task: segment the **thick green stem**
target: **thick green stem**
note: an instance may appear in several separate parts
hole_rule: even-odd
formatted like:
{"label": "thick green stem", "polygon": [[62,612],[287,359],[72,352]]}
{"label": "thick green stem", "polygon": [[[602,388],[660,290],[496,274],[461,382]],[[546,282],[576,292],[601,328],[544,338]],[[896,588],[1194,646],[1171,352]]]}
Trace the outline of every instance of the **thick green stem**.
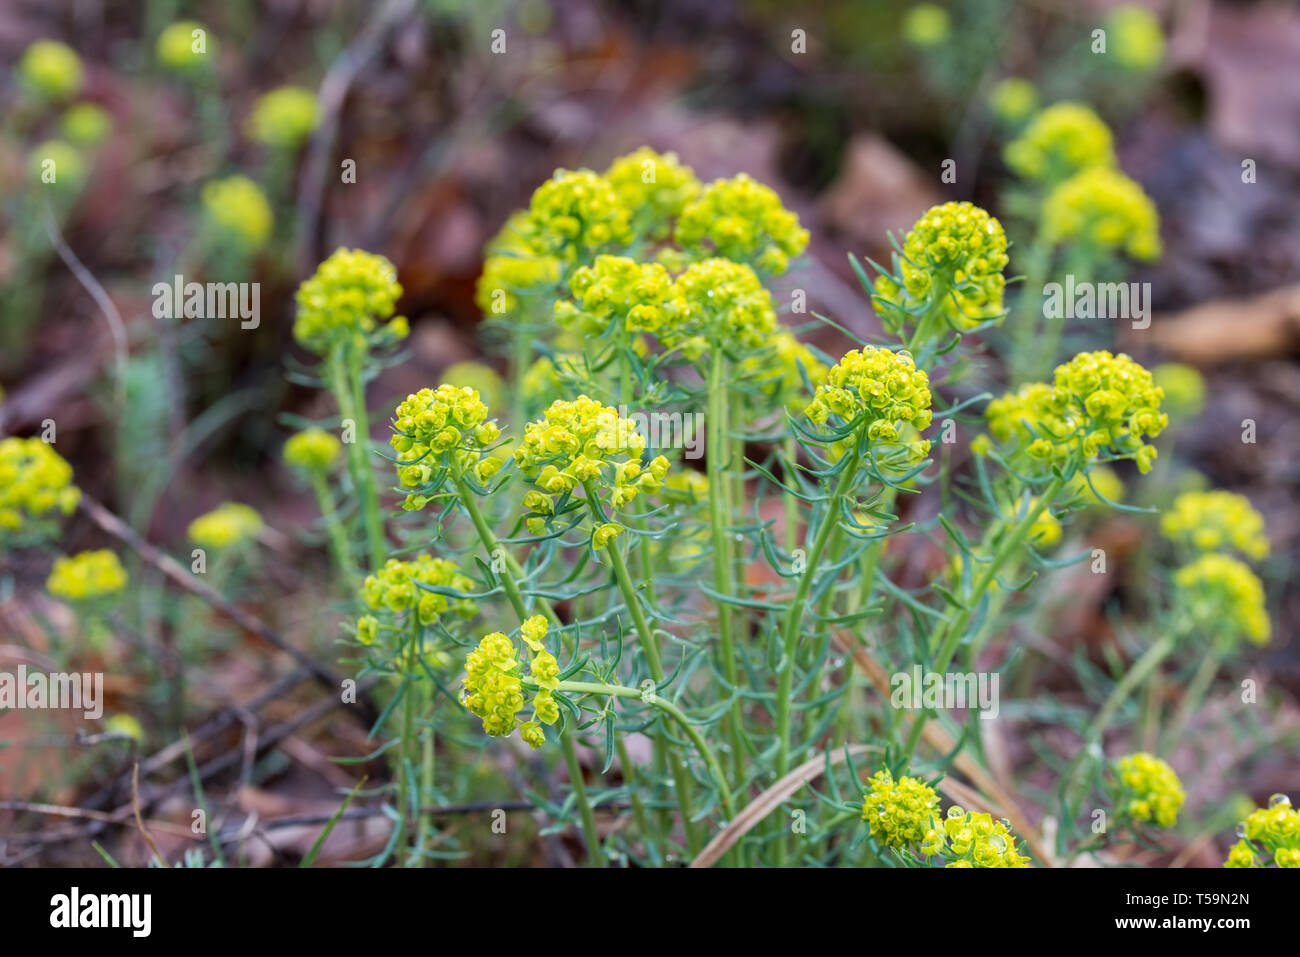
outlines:
{"label": "thick green stem", "polygon": [[347,444],[347,460],[354,490],[360,499],[362,521],[367,543],[370,568],[375,569],[382,565],[387,552],[379,510],[378,495],[369,458],[369,423],[365,403],[360,358],[345,345],[334,350],[328,361],[331,389],[339,406],[340,416],[344,423],[351,422],[354,429],[353,441]]}
{"label": "thick green stem", "polygon": [[589,862],[596,867],[607,867],[607,861],[602,851],[593,809],[586,791],[582,770],[572,736],[567,731],[560,736],[561,746],[578,808],[583,824],[583,831],[586,842]]}
{"label": "thick green stem", "polygon": [[[435,728],[433,720],[434,690],[430,687],[426,699],[429,716],[429,723],[423,738],[422,750],[420,798],[421,804],[426,800],[431,801],[434,783],[435,763]],[[417,836],[415,848],[416,867],[424,867],[426,863],[425,850],[429,839],[430,819],[417,808]]]}

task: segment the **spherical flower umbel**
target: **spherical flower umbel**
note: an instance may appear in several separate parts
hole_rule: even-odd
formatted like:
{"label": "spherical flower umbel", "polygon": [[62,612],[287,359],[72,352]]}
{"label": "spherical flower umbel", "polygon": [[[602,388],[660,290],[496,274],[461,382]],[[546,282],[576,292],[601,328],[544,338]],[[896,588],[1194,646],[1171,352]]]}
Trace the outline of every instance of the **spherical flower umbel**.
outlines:
{"label": "spherical flower umbel", "polygon": [[690,265],[677,279],[674,286],[675,301],[667,319],[654,333],[667,348],[679,348],[687,358],[698,359],[710,346],[746,351],[766,347],[780,328],[771,296],[755,272],[747,265],[727,259],[712,258]]}
{"label": "spherical flower umbel", "polygon": [[522,306],[541,293],[555,288],[561,280],[562,264],[560,257],[544,251],[542,244],[530,237],[530,216],[525,210],[511,216],[498,234],[487,245],[483,271],[476,285],[475,300],[484,316],[520,318]]}
{"label": "spherical flower umbel", "polygon": [[1289,797],[1283,794],[1275,794],[1270,797],[1267,807],[1254,810],[1239,826],[1236,833],[1240,839],[1232,849],[1224,866],[1234,868],[1267,866],[1270,862],[1281,868],[1300,868],[1300,813],[1293,808]]}
{"label": "spherical flower umbel", "polygon": [[1003,315],[1004,270],[1008,263],[1006,234],[1000,222],[979,207],[964,201],[943,204],[929,209],[906,235],[898,275],[882,275],[876,280],[873,299],[889,329],[897,331],[939,301],[942,305],[942,314],[950,327],[960,332]]}
{"label": "spherical flower umbel", "polygon": [[110,114],[98,104],[83,102],[71,106],[60,119],[60,131],[70,142],[83,147],[92,147],[99,144],[108,135],[112,128],[112,120]]}
{"label": "spherical flower umbel", "polygon": [[[393,264],[385,257],[358,250],[340,248],[323,261],[312,276],[302,282],[296,293],[297,315],[293,328],[295,339],[306,348],[318,354],[326,354],[339,342],[359,339],[364,343],[381,323],[389,320],[402,293]],[[391,318],[385,328],[392,339],[403,339],[409,330],[405,317]]]}
{"label": "spherical flower umbel", "polygon": [[657,240],[665,238],[671,230],[671,224],[700,190],[700,184],[691,168],[680,163],[676,153],[659,154],[647,147],[642,148],[615,160],[603,175],[630,213],[633,230]]}
{"label": "spherical flower umbel", "polygon": [[215,180],[204,185],[201,196],[205,216],[220,239],[229,242],[237,248],[250,253],[260,250],[270,237],[273,225],[273,216],[270,205],[261,189],[250,179],[241,175],[233,175],[223,179]]}
{"label": "spherical flower umbel", "polygon": [[537,689],[533,699],[534,719],[519,724],[516,716],[525,706],[525,689],[521,664],[512,640],[500,632],[485,636],[465,660],[466,676],[462,681],[461,700],[467,709],[483,720],[484,730],[491,736],[507,736],[518,727],[523,740],[535,749],[546,743],[541,724],[555,724],[560,718],[559,707],[553,694],[559,685],[559,664],[544,644],[549,624],[543,616],[533,615],[521,624],[521,636],[530,654],[528,685]]}
{"label": "spherical flower umbel", "polygon": [[309,473],[326,473],[336,465],[342,454],[342,444],[334,434],[318,428],[309,428],[294,435],[285,443],[284,458],[289,465]]}
{"label": "spherical flower umbel", "polygon": [[1269,554],[1269,544],[1263,518],[1244,496],[1225,491],[1187,492],[1177,497],[1168,511],[1161,516],[1161,533],[1173,542],[1201,552],[1235,551],[1252,560],[1261,560]]}
{"label": "spherical flower umbel", "polygon": [[[669,470],[669,462],[663,455],[645,463],[646,440],[631,420],[621,417],[618,411],[584,395],[574,400],[555,400],[540,419],[527,425],[524,438],[514,453],[515,463],[537,488],[525,495],[523,504],[530,514],[526,524],[533,535],[542,535],[554,511],[555,497],[572,494],[582,498],[589,490],[613,510],[623,509],[642,492],[651,493],[659,491]],[[619,525],[608,521],[593,533],[593,542],[598,548],[608,544],[618,533]]]}
{"label": "spherical flower umbel", "polygon": [[292,150],[302,145],[310,136],[317,122],[318,109],[315,91],[295,86],[283,86],[270,91],[259,98],[247,120],[246,129],[249,137],[255,141],[274,148]]}
{"label": "spherical flower umbel", "polygon": [[1010,77],[999,82],[990,93],[989,100],[990,107],[997,118],[1008,125],[1018,124],[1027,118],[1036,109],[1038,102],[1038,92],[1033,83],[1021,77]]}
{"label": "spherical flower umbel", "polygon": [[1158,18],[1148,9],[1137,4],[1122,4],[1111,10],[1105,21],[1110,53],[1121,67],[1135,73],[1149,72],[1159,65],[1164,56],[1165,42]]}
{"label": "spherical flower umbel", "polygon": [[1056,244],[1073,243],[1109,254],[1122,252],[1139,261],[1152,261],[1160,256],[1159,216],[1154,204],[1137,183],[1119,171],[1108,167],[1094,167],[1077,173],[1054,188],[1044,201],[1042,215],[1044,236],[1047,241]]}
{"label": "spherical flower umbel", "polygon": [[27,47],[18,63],[17,76],[19,83],[27,90],[42,100],[57,101],[74,97],[81,87],[84,73],[81,59],[73,49],[58,41],[45,39],[38,40]]}
{"label": "spherical flower umbel", "polygon": [[1095,112],[1083,104],[1072,102],[1060,102],[1046,108],[1037,115],[1019,137],[1007,145],[1004,155],[1008,165],[1022,178],[1054,184],[1088,168],[1099,166],[1113,166],[1115,161],[1111,131]]}
{"label": "spherical flower umbel", "polygon": [[1141,473],[1149,471],[1156,456],[1155,448],[1145,443],[1144,438],[1158,436],[1168,423],[1167,416],[1159,409],[1163,395],[1146,369],[1123,353],[1116,355],[1103,350],[1082,353],[1056,368],[1051,392],[1043,406],[1048,421],[1043,434],[1028,445],[1027,452],[1031,457],[1046,461],[1060,461],[1064,450],[1067,454],[1077,448],[1087,460],[1107,452],[1118,457],[1133,457]]}
{"label": "spherical flower umbel", "polygon": [[593,256],[611,246],[627,244],[632,238],[629,211],[608,181],[596,173],[585,169],[574,171],[560,169],[534,192],[522,230],[539,254],[557,256],[569,262]]}
{"label": "spherical flower umbel", "polygon": [[390,444],[398,454],[396,463],[399,482],[407,494],[403,507],[408,510],[422,509],[439,490],[448,474],[457,479],[472,476],[480,485],[485,483],[501,468],[502,460],[490,453],[502,434],[495,420],[488,420],[488,409],[476,390],[468,386],[453,386],[444,383],[435,389],[423,389],[409,396],[396,408]]}
{"label": "spherical flower umbel", "polygon": [[368,608],[399,613],[415,610],[421,624],[432,624],[440,615],[450,612],[464,619],[473,618],[478,612],[477,603],[472,599],[432,592],[428,588],[441,588],[470,593],[474,586],[473,580],[461,572],[453,561],[422,554],[411,560],[389,559],[383,566],[365,579],[360,593]]}
{"label": "spherical flower umbel", "polygon": [[194,72],[206,66],[210,55],[215,51],[215,44],[208,31],[203,25],[194,21],[184,20],[170,24],[160,33],[156,45],[156,55],[162,65],[179,73]]}
{"label": "spherical flower umbel", "polygon": [[675,308],[673,280],[663,266],[656,263],[641,264],[627,257],[600,255],[593,265],[580,267],[570,279],[571,300],[562,299],[554,305],[555,320],[565,329],[575,329],[589,336],[599,336],[612,324],[620,325],[626,332],[657,332],[669,322]]}
{"label": "spherical flower umbel", "polygon": [[862,820],[868,824],[872,837],[885,846],[900,850],[924,840],[930,828],[931,818],[940,802],[935,791],[921,780],[903,775],[896,780],[888,769],[881,769],[869,781],[870,790],[863,795]]}
{"label": "spherical flower umbel", "polygon": [[107,548],[56,558],[46,584],[47,590],[54,596],[71,601],[86,601],[102,598],[119,592],[127,586],[128,577],[116,554]]}
{"label": "spherical flower umbel", "polygon": [[1266,645],[1271,637],[1271,625],[1265,605],[1265,595],[1262,583],[1246,564],[1226,555],[1211,552],[1174,572],[1173,580],[1179,596],[1179,602],[1199,628],[1214,632],[1222,641],[1233,642],[1243,637],[1258,645]]}
{"label": "spherical flower umbel", "polygon": [[56,515],[68,515],[75,509],[80,499],[80,490],[74,485],[72,468],[49,444],[36,437],[28,438],[9,437],[0,441],[0,541],[21,531],[30,523],[37,523]]}
{"label": "spherical flower umbel", "polygon": [[1171,827],[1175,824],[1178,812],[1185,800],[1185,795],[1178,777],[1168,763],[1146,752],[1138,752],[1117,759],[1114,764],[1118,799],[1117,811],[1137,822],[1152,822],[1161,827]]}
{"label": "spherical flower umbel", "polygon": [[675,230],[675,241],[684,249],[712,249],[717,256],[750,265],[769,276],[786,272],[790,259],[801,254],[809,242],[809,232],[800,226],[796,215],[784,207],[775,191],[742,173],[730,179],[719,179],[710,184],[682,212]]}
{"label": "spherical flower umbel", "polygon": [[1008,822],[1001,820],[995,821],[989,813],[971,813],[956,805],[949,808],[942,822],[943,835],[947,842],[942,853],[948,858],[946,866],[961,868],[1028,868],[1030,859],[1018,853],[1016,837],[1010,830]]}
{"label": "spherical flower umbel", "polygon": [[[850,350],[829,372],[805,412],[812,421],[824,425],[832,414],[849,423],[861,417],[870,441],[888,443],[897,442],[903,437],[904,427],[909,425],[917,431],[926,429],[932,421],[931,395],[927,373],[916,367],[910,354],[865,345],[861,350]],[[915,458],[923,458],[929,444],[921,439],[913,450]]]}
{"label": "spherical flower umbel", "polygon": [[226,502],[214,510],[195,519],[188,525],[187,534],[191,542],[202,547],[216,549],[226,548],[255,538],[263,529],[263,521],[259,513],[251,507],[240,503]]}

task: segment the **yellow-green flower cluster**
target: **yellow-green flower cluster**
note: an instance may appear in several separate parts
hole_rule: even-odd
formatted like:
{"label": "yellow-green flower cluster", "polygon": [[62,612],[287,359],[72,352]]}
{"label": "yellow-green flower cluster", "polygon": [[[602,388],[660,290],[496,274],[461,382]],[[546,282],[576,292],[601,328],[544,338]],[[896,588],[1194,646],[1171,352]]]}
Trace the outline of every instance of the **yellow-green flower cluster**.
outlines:
{"label": "yellow-green flower cluster", "polygon": [[716,180],[682,211],[675,230],[675,241],[685,250],[703,250],[711,247],[718,256],[749,265],[766,274],[777,275],[786,271],[790,258],[800,255],[809,243],[809,232],[800,226],[796,215],[784,207],[775,191],[742,173],[732,178]]}
{"label": "yellow-green flower cluster", "polygon": [[529,681],[539,689],[533,698],[534,718],[519,724],[516,716],[525,706],[522,668],[513,642],[500,632],[486,635],[466,659],[466,675],[462,682],[461,701],[469,711],[482,719],[485,732],[493,736],[507,736],[518,727],[522,739],[536,750],[546,742],[541,724],[555,724],[560,718],[559,708],[553,694],[559,684],[559,665],[553,654],[546,649],[544,642],[548,628],[546,618],[535,614],[523,622],[520,635],[530,651]]}
{"label": "yellow-green flower cluster", "polygon": [[1224,639],[1234,640],[1244,637],[1258,645],[1267,644],[1271,636],[1271,624],[1266,610],[1264,589],[1259,579],[1247,565],[1225,554],[1210,553],[1179,569],[1174,574],[1173,581],[1179,592],[1179,605],[1186,610],[1199,627],[1216,632]]}
{"label": "yellow-green flower cluster", "polygon": [[485,316],[517,316],[523,298],[557,286],[561,280],[562,262],[557,256],[543,252],[540,246],[529,238],[530,220],[528,212],[522,211],[513,214],[495,238],[488,244],[484,268],[476,286],[475,301]]}
{"label": "yellow-green flower cluster", "polygon": [[1113,765],[1118,789],[1118,812],[1137,822],[1152,822],[1161,827],[1173,827],[1186,795],[1176,774],[1168,763],[1146,752],[1138,752],[1117,759]]}
{"label": "yellow-green flower cluster", "polygon": [[1005,821],[995,821],[989,813],[971,813],[956,805],[950,807],[940,825],[929,830],[922,845],[922,852],[929,854],[941,853],[947,860],[946,867],[967,868],[1028,868],[1029,858],[1018,853],[1016,838]]}
{"label": "yellow-green flower cluster", "polygon": [[992,434],[1003,442],[1012,442],[1017,450],[1042,463],[1064,466],[1078,451],[1086,461],[1104,453],[1135,459],[1140,471],[1148,473],[1156,457],[1156,449],[1144,442],[1144,437],[1156,437],[1167,424],[1167,416],[1160,411],[1161,391],[1155,386],[1149,372],[1125,354],[1114,355],[1106,350],[1082,353],[1056,369],[1053,386],[1034,382],[1011,394],[990,402],[986,414]]}
{"label": "yellow-green flower cluster", "polygon": [[872,837],[885,846],[897,849],[903,849],[924,840],[931,827],[932,817],[940,802],[935,791],[919,779],[902,775],[896,782],[889,769],[881,769],[869,781],[870,790],[863,795],[862,820],[868,824]]}
{"label": "yellow-green flower cluster", "polygon": [[1165,537],[1176,543],[1201,552],[1235,551],[1257,562],[1269,554],[1269,544],[1263,518],[1244,496],[1222,490],[1203,492],[1186,492],[1177,496],[1170,509],[1161,516],[1161,530]]}
{"label": "yellow-green flower cluster", "polygon": [[1155,205],[1138,184],[1118,170],[1107,167],[1094,167],[1077,173],[1054,188],[1044,202],[1042,215],[1044,235],[1047,241],[1057,244],[1075,243],[1106,253],[1124,252],[1136,260],[1151,261],[1160,255],[1159,217]]}
{"label": "yellow-green flower cluster", "polygon": [[47,590],[54,596],[71,601],[81,601],[97,599],[119,592],[127,586],[128,576],[115,553],[107,548],[57,558],[46,583]]}
{"label": "yellow-green flower cluster", "polygon": [[[870,441],[890,443],[899,441],[907,424],[919,431],[928,427],[932,419],[931,396],[927,374],[916,367],[910,354],[865,345],[861,350],[851,350],[828,373],[805,412],[812,421],[824,425],[832,414],[848,423],[862,416]],[[920,459],[928,452],[929,444],[925,439],[908,442],[913,458]]]}
{"label": "yellow-green flower cluster", "polygon": [[948,39],[950,32],[950,17],[945,9],[935,4],[921,3],[910,8],[904,18],[902,28],[902,35],[909,44],[923,49],[940,46]]}
{"label": "yellow-green flower cluster", "polygon": [[335,435],[319,428],[310,428],[297,433],[285,443],[284,458],[289,465],[309,473],[325,473],[330,471],[338,461],[342,452],[342,444]]}
{"label": "yellow-green flower cluster", "polygon": [[1026,179],[1054,184],[1086,169],[1099,166],[1113,166],[1115,161],[1111,130],[1088,106],[1074,102],[1060,102],[1046,108],[1037,115],[1019,137],[1007,145],[1003,157],[1014,172]]}
{"label": "yellow-green flower cluster", "polygon": [[201,192],[201,199],[206,217],[221,238],[226,239],[247,252],[255,252],[261,249],[272,233],[273,217],[270,205],[261,189],[249,178],[237,174],[205,184]]}
{"label": "yellow-green flower cluster", "polygon": [[488,419],[488,409],[475,389],[467,386],[453,386],[444,383],[436,389],[423,389],[409,396],[397,406],[390,445],[397,451],[397,475],[402,488],[408,491],[402,508],[413,511],[423,508],[440,486],[445,470],[451,469],[456,476],[471,475],[480,483],[486,483],[501,467],[503,461],[487,451],[500,439],[501,432],[495,421]]}
{"label": "yellow-green flower cluster", "polygon": [[604,175],[623,205],[629,210],[634,231],[658,241],[669,236],[672,223],[700,190],[700,184],[691,168],[680,164],[676,153],[659,154],[647,147],[641,148],[615,160]]}
{"label": "yellow-green flower cluster", "polygon": [[[297,315],[293,329],[296,341],[317,354],[326,354],[338,343],[351,339],[365,342],[381,321],[389,320],[402,293],[393,264],[385,257],[358,250],[340,248],[319,265],[314,275],[303,281],[296,293]],[[404,339],[410,330],[405,316],[391,318],[385,328],[387,335],[395,339]]]}
{"label": "yellow-green flower cluster", "polygon": [[1121,66],[1130,71],[1137,73],[1149,72],[1159,65],[1164,55],[1165,42],[1159,21],[1151,11],[1137,4],[1123,4],[1112,9],[1105,22],[1110,53]]}
{"label": "yellow-green flower cluster", "polygon": [[1016,125],[1028,118],[1038,106],[1038,93],[1034,84],[1024,78],[1010,77],[999,82],[990,93],[989,104],[995,116],[1005,124]]}
{"label": "yellow-green flower cluster", "polygon": [[402,613],[415,609],[421,624],[428,625],[449,611],[462,618],[469,619],[478,613],[477,603],[469,598],[459,598],[432,592],[426,588],[444,588],[462,592],[472,592],[474,581],[461,572],[454,562],[422,553],[413,560],[389,559],[383,566],[364,580],[361,595],[370,609]]}
{"label": "yellow-green flower cluster", "polygon": [[295,86],[283,86],[268,92],[258,99],[247,121],[246,127],[249,137],[255,141],[274,148],[290,150],[297,148],[309,138],[316,125],[318,113],[316,95],[312,90]]}
{"label": "yellow-green flower cluster", "polygon": [[[524,505],[531,514],[527,524],[533,535],[541,534],[554,509],[554,497],[568,493],[583,495],[587,486],[597,493],[606,492],[610,508],[622,509],[641,492],[652,493],[660,490],[670,465],[663,455],[643,464],[646,441],[632,421],[619,416],[618,411],[584,395],[572,401],[558,399],[548,407],[542,418],[527,425],[523,441],[513,454],[517,466],[538,487],[524,496]],[[619,526],[609,523],[596,529],[597,548],[607,544],[618,532]]]}
{"label": "yellow-green flower cluster", "polygon": [[80,90],[84,73],[81,60],[75,51],[61,42],[45,39],[32,43],[24,52],[17,66],[17,79],[24,88],[39,98],[49,101],[57,101],[71,98]]}
{"label": "yellow-green flower cluster", "polygon": [[259,513],[250,506],[239,503],[227,502],[210,512],[196,518],[188,525],[187,534],[191,542],[205,548],[222,549],[254,539],[263,529],[263,521]]}
{"label": "yellow-green flower cluster", "polygon": [[42,519],[54,513],[68,515],[75,509],[80,499],[80,490],[72,484],[73,474],[71,466],[47,443],[36,437],[26,438],[11,437],[0,440],[0,537],[19,531],[30,521]]}
{"label": "yellow-green flower cluster", "polygon": [[88,102],[74,104],[60,118],[60,129],[63,136],[73,143],[85,147],[92,147],[100,143],[109,133],[112,127],[112,121],[108,112],[96,104]]}
{"label": "yellow-green flower cluster", "polygon": [[210,55],[215,54],[215,44],[208,30],[201,24],[194,21],[185,20],[171,23],[160,33],[156,45],[156,55],[159,62],[166,68],[182,73],[194,71],[206,66]]}
{"label": "yellow-green flower cluster", "polygon": [[1205,380],[1199,371],[1192,366],[1179,363],[1162,363],[1151,369],[1154,382],[1166,393],[1163,405],[1171,416],[1177,421],[1189,421],[1198,417],[1205,406],[1206,387]]}
{"label": "yellow-green flower cluster", "polygon": [[599,336],[612,324],[619,325],[628,332],[657,332],[670,322],[676,310],[674,283],[664,266],[654,263],[639,263],[627,257],[600,255],[592,266],[579,267],[569,282],[573,300],[560,300],[555,304],[554,315],[558,324],[567,329],[575,329],[589,336]]}
{"label": "yellow-green flower cluster", "polygon": [[679,348],[687,358],[697,359],[712,345],[747,351],[765,347],[780,328],[771,296],[755,272],[747,265],[727,259],[712,258],[690,265],[677,279],[675,285],[675,306],[670,323],[655,331],[657,336],[667,348]]}
{"label": "yellow-green flower cluster", "polygon": [[522,230],[538,253],[557,256],[569,262],[595,255],[609,246],[627,244],[632,238],[629,211],[608,181],[600,175],[585,169],[574,171],[560,169],[533,194]]}
{"label": "yellow-green flower cluster", "polygon": [[887,327],[897,332],[923,309],[942,299],[943,316],[952,328],[960,332],[1003,314],[1004,269],[1008,263],[1006,234],[1000,222],[980,207],[964,201],[946,203],[932,208],[920,218],[905,238],[900,278],[882,274],[876,281],[873,298]]}
{"label": "yellow-green flower cluster", "polygon": [[60,193],[75,192],[85,181],[88,171],[80,152],[70,144],[62,140],[48,140],[33,149],[29,159],[32,179],[42,185],[52,185]]}
{"label": "yellow-green flower cluster", "polygon": [[1268,807],[1253,811],[1238,828],[1239,841],[1234,845],[1223,866],[1233,868],[1243,868],[1266,866],[1269,859],[1280,868],[1300,868],[1300,813],[1293,808],[1288,796],[1276,794],[1270,798]]}

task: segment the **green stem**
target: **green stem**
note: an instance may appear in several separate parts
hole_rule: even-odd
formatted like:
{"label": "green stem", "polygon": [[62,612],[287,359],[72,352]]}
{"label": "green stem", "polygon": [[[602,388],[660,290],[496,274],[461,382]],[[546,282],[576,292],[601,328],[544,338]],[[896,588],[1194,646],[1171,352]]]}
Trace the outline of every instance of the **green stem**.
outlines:
{"label": "green stem", "polygon": [[339,518],[331,490],[324,474],[319,471],[312,471],[310,478],[327,533],[331,555],[340,576],[351,586],[355,581],[357,573],[351,559],[349,545],[345,531]]}
{"label": "green stem", "polygon": [[360,363],[351,349],[345,345],[337,348],[328,360],[331,389],[339,406],[341,420],[353,422],[355,440],[347,444],[347,459],[354,490],[361,500],[361,516],[367,542],[371,569],[382,566],[386,551],[373,472],[368,458],[369,442],[369,425],[364,399],[364,389],[360,374]]}
{"label": "green stem", "polygon": [[607,867],[607,861],[601,849],[594,813],[585,786],[582,770],[572,735],[566,730],[560,737],[562,750],[570,778],[570,784],[573,790],[583,824],[583,829],[590,864],[595,867]]}
{"label": "green stem", "polygon": [[1201,664],[1183,696],[1174,718],[1161,739],[1165,752],[1176,743],[1189,722],[1193,714],[1200,706],[1221,664],[1223,657],[1222,647],[1216,644],[1203,658]]}
{"label": "green stem", "polygon": [[[429,723],[424,735],[422,744],[421,783],[420,791],[421,801],[427,800],[432,801],[435,767],[435,728],[433,718],[433,709],[435,694],[430,687],[427,700],[429,715]],[[426,863],[425,850],[429,839],[430,823],[429,817],[421,812],[417,806],[417,836],[415,850],[417,867],[424,867]]]}

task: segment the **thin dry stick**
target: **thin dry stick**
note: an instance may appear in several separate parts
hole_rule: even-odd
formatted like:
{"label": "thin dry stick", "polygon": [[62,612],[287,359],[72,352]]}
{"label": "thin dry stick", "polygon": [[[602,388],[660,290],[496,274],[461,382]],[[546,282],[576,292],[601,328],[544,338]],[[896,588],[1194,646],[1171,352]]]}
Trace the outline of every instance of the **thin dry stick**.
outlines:
{"label": "thin dry stick", "polygon": [[[0,811],[22,812],[74,819],[90,820],[101,823],[120,825],[127,824],[128,815],[124,815],[120,812],[114,813],[103,812],[75,807],[18,801],[0,801]],[[146,822],[151,828],[180,837],[193,838],[190,828],[165,821],[151,819]],[[10,839],[22,840],[23,835],[10,835]]]}
{"label": "thin dry stick", "polygon": [[690,868],[706,868],[712,866],[741,838],[806,784],[824,773],[828,765],[832,767],[841,763],[850,755],[856,755],[870,751],[879,751],[878,746],[852,745],[833,750],[828,758],[817,757],[793,769],[739,812],[731,822],[718,833],[690,864]]}
{"label": "thin dry stick", "polygon": [[132,782],[132,806],[137,827],[151,849],[156,859],[161,866],[166,866],[166,863],[160,852],[155,840],[145,825],[140,809],[138,789],[139,766],[137,762],[133,767]]}
{"label": "thin dry stick", "polygon": [[47,233],[58,255],[94,300],[108,323],[114,343],[116,370],[115,394],[118,411],[124,410],[126,373],[128,360],[127,337],[121,314],[104,288],[78,258],[63,238],[48,202],[45,208],[45,224]]}
{"label": "thin dry stick", "polygon": [[[202,598],[217,610],[247,631],[256,635],[291,657],[309,671],[318,683],[335,696],[341,687],[341,679],[330,670],[284,639],[255,616],[233,604],[213,588],[189,574],[172,558],[162,553],[97,501],[83,493],[80,502],[80,507],[97,526],[129,547],[176,585]],[[374,721],[374,715],[364,714],[361,719],[367,726]]]}

